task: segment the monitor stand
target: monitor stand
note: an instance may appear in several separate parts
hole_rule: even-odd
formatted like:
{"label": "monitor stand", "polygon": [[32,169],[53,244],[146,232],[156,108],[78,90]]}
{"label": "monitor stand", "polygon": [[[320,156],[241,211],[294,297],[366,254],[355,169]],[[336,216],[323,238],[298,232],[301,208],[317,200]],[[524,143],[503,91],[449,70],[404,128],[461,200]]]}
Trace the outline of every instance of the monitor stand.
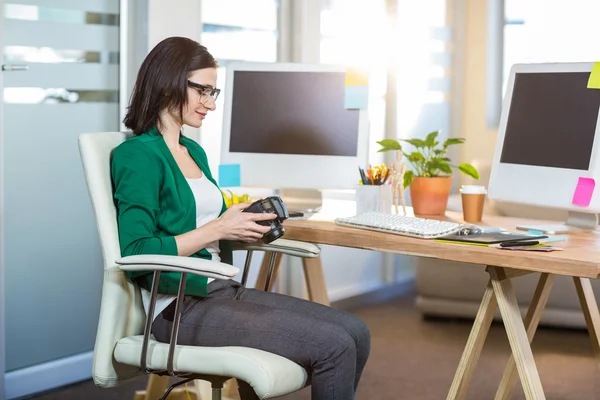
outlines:
{"label": "monitor stand", "polygon": [[279,189],[275,193],[282,198],[289,212],[300,212],[308,214],[319,212],[322,206],[323,200],[321,191],[310,189],[287,189],[283,190]]}
{"label": "monitor stand", "polygon": [[541,232],[545,234],[554,234],[573,233],[587,231],[593,231],[597,228],[599,223],[598,214],[583,212],[569,211],[567,220],[565,224],[549,225],[538,224],[518,225],[516,228],[520,230]]}

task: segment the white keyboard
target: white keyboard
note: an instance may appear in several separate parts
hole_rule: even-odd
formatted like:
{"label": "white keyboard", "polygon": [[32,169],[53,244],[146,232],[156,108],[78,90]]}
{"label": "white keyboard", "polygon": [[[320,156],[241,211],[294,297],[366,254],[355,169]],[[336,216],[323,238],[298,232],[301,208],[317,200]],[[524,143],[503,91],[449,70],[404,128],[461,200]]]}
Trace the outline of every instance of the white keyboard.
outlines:
{"label": "white keyboard", "polygon": [[418,238],[429,239],[437,238],[456,233],[464,226],[463,224],[451,222],[429,219],[376,212],[368,212],[356,216],[344,218],[339,218],[335,219],[336,224],[363,229],[379,231]]}

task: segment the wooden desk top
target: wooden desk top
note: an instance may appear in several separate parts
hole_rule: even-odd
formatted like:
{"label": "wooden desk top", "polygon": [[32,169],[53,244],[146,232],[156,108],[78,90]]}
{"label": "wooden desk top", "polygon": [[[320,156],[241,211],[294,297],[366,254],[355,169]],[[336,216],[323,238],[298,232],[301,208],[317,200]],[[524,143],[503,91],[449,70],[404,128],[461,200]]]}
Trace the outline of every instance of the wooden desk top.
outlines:
{"label": "wooden desk top", "polygon": [[[561,247],[565,251],[544,252],[503,250],[491,247],[443,243],[432,240],[412,238],[404,236],[335,225],[332,214],[320,213],[305,219],[292,219],[285,221],[285,238],[321,244],[356,248],[462,262],[488,265],[564,275],[592,278],[600,278],[600,232],[557,235],[567,240],[553,243],[556,247]],[[518,224],[535,223],[557,223],[550,221],[536,221],[505,217],[488,216],[478,225],[498,227],[515,231]],[[448,211],[445,219],[461,222],[462,214]],[[351,215],[346,204],[346,212],[340,214],[336,208],[336,216]]]}

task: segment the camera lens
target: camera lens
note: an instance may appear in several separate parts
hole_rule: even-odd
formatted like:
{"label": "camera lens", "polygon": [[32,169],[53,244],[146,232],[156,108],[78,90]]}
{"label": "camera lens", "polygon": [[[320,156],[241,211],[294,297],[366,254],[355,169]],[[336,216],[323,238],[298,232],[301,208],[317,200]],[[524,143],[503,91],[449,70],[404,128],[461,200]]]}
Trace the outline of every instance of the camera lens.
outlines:
{"label": "camera lens", "polygon": [[263,237],[263,242],[267,244],[283,236],[285,231],[284,227],[280,224],[276,224],[278,225],[273,224],[270,231],[264,234]]}

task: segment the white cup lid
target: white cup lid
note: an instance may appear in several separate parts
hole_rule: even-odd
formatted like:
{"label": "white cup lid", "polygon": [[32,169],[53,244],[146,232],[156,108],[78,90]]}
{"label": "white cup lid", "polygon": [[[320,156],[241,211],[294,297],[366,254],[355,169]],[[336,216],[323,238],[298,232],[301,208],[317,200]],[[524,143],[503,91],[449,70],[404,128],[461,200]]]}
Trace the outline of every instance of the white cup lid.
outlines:
{"label": "white cup lid", "polygon": [[474,185],[462,185],[461,190],[460,188],[460,193],[467,194],[486,194],[487,192],[486,188],[484,186]]}

